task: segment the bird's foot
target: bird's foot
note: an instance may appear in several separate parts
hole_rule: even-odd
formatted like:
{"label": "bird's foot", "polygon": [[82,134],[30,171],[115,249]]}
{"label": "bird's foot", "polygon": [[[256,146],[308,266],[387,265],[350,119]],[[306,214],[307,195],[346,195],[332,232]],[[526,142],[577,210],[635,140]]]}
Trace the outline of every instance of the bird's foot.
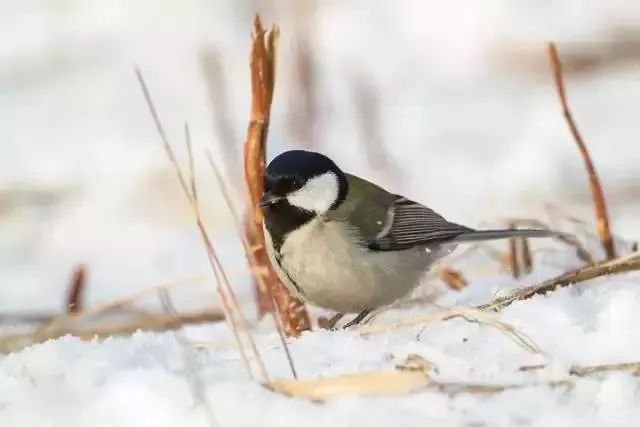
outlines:
{"label": "bird's foot", "polygon": [[330,330],[336,330],[336,324],[344,317],[344,313],[337,313],[329,319],[322,317],[318,320],[318,324],[320,328]]}
{"label": "bird's foot", "polygon": [[347,323],[341,328],[343,329],[347,329],[351,327],[359,324],[370,314],[372,310],[368,309],[364,309],[366,310],[361,311],[356,317]]}

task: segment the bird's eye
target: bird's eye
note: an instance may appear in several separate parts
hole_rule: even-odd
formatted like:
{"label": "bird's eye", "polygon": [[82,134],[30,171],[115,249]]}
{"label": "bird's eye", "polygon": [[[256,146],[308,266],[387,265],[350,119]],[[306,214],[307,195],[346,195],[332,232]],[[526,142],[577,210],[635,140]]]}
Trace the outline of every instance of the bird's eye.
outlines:
{"label": "bird's eye", "polygon": [[302,188],[302,187],[304,184],[303,180],[299,178],[293,178],[291,184],[292,189],[296,190]]}

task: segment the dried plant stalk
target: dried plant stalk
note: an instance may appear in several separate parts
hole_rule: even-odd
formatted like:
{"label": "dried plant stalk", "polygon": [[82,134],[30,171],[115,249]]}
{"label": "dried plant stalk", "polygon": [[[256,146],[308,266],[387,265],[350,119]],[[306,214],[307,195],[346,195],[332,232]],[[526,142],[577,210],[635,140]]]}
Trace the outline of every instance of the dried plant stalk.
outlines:
{"label": "dried plant stalk", "polygon": [[[509,384],[487,384],[464,382],[442,382],[434,379],[430,376],[432,367],[428,364],[422,366],[414,365],[407,370],[406,362],[394,371],[377,371],[354,374],[348,374],[334,377],[301,381],[297,380],[280,380],[265,384],[271,390],[288,396],[302,398],[321,403],[337,398],[354,395],[371,397],[392,396],[401,396],[430,390],[434,390],[450,395],[465,393],[480,395],[492,394],[529,387],[537,387],[544,386],[552,388],[561,387],[572,387],[575,383],[575,379],[571,378],[560,380],[540,382],[528,382]],[[572,367],[569,372],[569,376],[585,376],[611,372],[631,372],[636,375],[640,375],[640,363],[633,363]],[[519,371],[531,371],[544,368],[544,365],[520,367]]]}
{"label": "dried plant stalk", "polygon": [[474,322],[492,327],[503,333],[521,347],[526,350],[532,353],[541,353],[539,347],[524,332],[520,331],[511,325],[481,311],[476,308],[455,307],[443,311],[423,316],[399,321],[391,324],[362,326],[356,329],[361,335],[367,335],[386,332],[394,330],[427,325],[446,321],[457,318],[461,318],[467,321]]}
{"label": "dried plant stalk", "polygon": [[[569,371],[569,375],[582,376],[593,375],[595,374],[613,372],[631,372],[633,375],[640,376],[640,362],[628,362],[626,363],[607,364],[588,366],[572,366]],[[520,367],[518,371],[527,372],[545,369],[546,365],[542,364],[540,365],[529,365]]]}
{"label": "dried plant stalk", "polygon": [[76,313],[82,310],[84,292],[85,290],[86,269],[83,265],[79,265],[74,269],[70,283],[66,301],[66,309],[67,313]]}
{"label": "dried plant stalk", "polygon": [[597,228],[604,251],[607,259],[612,259],[616,256],[614,243],[610,228],[604,193],[597,173],[588,150],[574,120],[568,105],[562,71],[562,65],[554,42],[548,42],[548,54],[552,68],[555,85],[562,108],[564,116],[582,157],[589,178],[590,188],[596,216]]}
{"label": "dried plant stalk", "polygon": [[413,364],[409,359],[405,364],[396,367],[396,371],[377,371],[354,374],[347,374],[334,377],[301,381],[297,380],[283,380],[275,381],[265,384],[271,390],[288,396],[307,399],[320,404],[336,398],[354,395],[372,397],[404,396],[409,394],[433,390],[450,395],[456,395],[462,393],[468,393],[480,395],[492,394],[529,387],[547,386],[552,388],[561,386],[570,387],[575,383],[571,380],[566,380],[512,384],[484,384],[461,382],[442,382],[431,378],[432,365],[426,363]]}
{"label": "dried plant stalk", "polygon": [[601,262],[594,265],[590,265],[564,273],[554,278],[546,280],[538,284],[518,289],[506,296],[497,298],[490,302],[476,307],[481,310],[500,310],[516,301],[527,299],[539,294],[544,294],[558,288],[580,283],[591,279],[611,274],[617,274],[636,270],[640,270],[640,250],[626,256]]}
{"label": "dried plant stalk", "polygon": [[49,340],[59,338],[69,334],[83,339],[104,338],[112,336],[130,335],[138,331],[164,331],[178,329],[189,324],[194,324],[223,321],[225,317],[223,311],[218,309],[209,309],[198,311],[174,314],[151,314],[128,321],[115,322],[90,328],[74,328],[67,325],[62,328],[42,328],[32,332],[4,336],[0,338],[0,353],[18,352],[26,347]]}
{"label": "dried plant stalk", "polygon": [[[244,149],[244,170],[249,199],[249,208],[245,215],[245,232],[250,248],[254,249],[253,257],[248,257],[253,271],[263,275],[263,280],[255,280],[258,296],[260,314],[273,310],[274,305],[280,316],[283,330],[287,336],[297,336],[302,332],[310,329],[310,321],[303,302],[292,296],[278,278],[269,261],[266,250],[263,231],[263,215],[258,203],[262,193],[266,158],[266,144],[275,79],[275,65],[278,30],[275,26],[268,30],[263,29],[259,16],[255,15],[250,64],[252,97],[250,119]],[[260,286],[262,282],[266,286]]]}
{"label": "dried plant stalk", "polygon": [[[254,379],[250,361],[244,347],[238,326],[241,326],[249,342],[252,351],[258,364],[259,370],[263,379],[268,379],[266,368],[249,329],[247,321],[239,307],[232,288],[207,231],[202,219],[195,189],[195,181],[193,175],[193,169],[191,169],[191,176],[192,182],[190,187],[170,144],[165,132],[145,81],[140,70],[136,67],[135,71],[146,102],[162,144],[175,172],[182,190],[195,216],[196,225],[206,251],[209,263],[216,282],[216,289],[221,301],[226,320],[233,334],[236,341],[249,378]],[[187,138],[187,147],[190,148],[188,127],[184,126]],[[239,318],[239,323],[234,315],[234,310]]]}
{"label": "dried plant stalk", "polygon": [[423,389],[429,385],[429,378],[424,372],[410,370],[397,370],[393,371],[370,372],[359,374],[349,374],[331,378],[308,380],[280,380],[271,382],[265,385],[273,391],[292,397],[305,398],[315,402],[324,402],[330,399],[353,395],[373,397],[388,396],[403,396]]}

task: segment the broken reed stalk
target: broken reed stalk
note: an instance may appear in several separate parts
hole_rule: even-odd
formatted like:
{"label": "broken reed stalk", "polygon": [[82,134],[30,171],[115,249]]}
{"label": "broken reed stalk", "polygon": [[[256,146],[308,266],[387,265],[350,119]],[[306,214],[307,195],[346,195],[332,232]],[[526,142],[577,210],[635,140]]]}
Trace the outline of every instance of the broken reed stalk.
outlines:
{"label": "broken reed stalk", "polygon": [[263,189],[263,175],[266,163],[266,139],[270,116],[270,110],[275,82],[275,45],[278,32],[275,26],[267,35],[263,29],[258,15],[255,15],[250,57],[251,97],[251,112],[247,135],[244,145],[244,167],[245,183],[248,190],[249,206],[245,216],[245,231],[246,237],[258,263],[252,266],[252,271],[261,272],[264,278],[262,282],[256,280],[254,284],[258,305],[258,311],[260,316],[272,311],[274,307],[273,298],[282,289],[277,289],[279,281],[274,271],[269,268],[270,264],[262,235],[262,212],[258,205]]}
{"label": "broken reed stalk", "polygon": [[[253,372],[241,338],[238,331],[238,327],[228,295],[235,296],[210,239],[201,217],[199,207],[189,189],[183,172],[172,149],[156,110],[145,81],[139,69],[135,68],[136,75],[157,131],[169,160],[173,166],[181,188],[187,199],[196,219],[196,224],[206,250],[209,263],[216,281],[216,289],[221,301],[226,320],[234,336],[243,360],[248,376],[253,380]],[[249,330],[247,322],[234,297],[230,300],[236,303],[233,308],[238,314],[242,328],[251,344],[263,380],[269,379],[266,369]]]}
{"label": "broken reed stalk", "polygon": [[310,329],[310,320],[303,302],[291,295],[279,279],[270,263],[266,249],[263,231],[263,215],[258,203],[263,191],[263,184],[266,159],[266,145],[275,80],[276,48],[279,30],[274,26],[269,30],[263,29],[259,16],[255,15],[250,62],[252,99],[251,100],[251,112],[244,149],[244,169],[249,201],[249,207],[245,216],[245,234],[250,247],[253,251],[253,257],[249,258],[249,262],[257,261],[259,265],[252,265],[252,270],[263,274],[263,281],[255,281],[256,285],[260,314],[276,309],[279,314],[284,331],[287,336],[297,336],[302,332]]}
{"label": "broken reed stalk", "polygon": [[86,275],[86,269],[83,265],[79,265],[74,269],[69,286],[65,307],[67,313],[76,313],[82,310],[83,306],[83,299],[85,291]]}
{"label": "broken reed stalk", "polygon": [[598,233],[607,259],[611,259],[615,258],[616,254],[614,243],[610,228],[605,198],[601,183],[590,155],[585,143],[578,129],[569,107],[565,88],[562,70],[562,65],[554,42],[549,42],[547,48],[550,62],[553,73],[554,81],[565,119],[582,157],[589,179],[591,194],[594,206]]}
{"label": "broken reed stalk", "polygon": [[32,332],[7,335],[0,337],[0,353],[7,353],[20,351],[28,346],[69,335],[86,340],[90,340],[96,338],[101,339],[114,336],[130,335],[138,331],[164,331],[177,329],[190,324],[197,324],[222,321],[225,317],[224,312],[218,309],[209,309],[184,313],[170,314],[163,313],[159,314],[147,314],[132,320],[115,322],[88,328],[68,328],[66,324],[62,327],[48,328],[42,328]]}
{"label": "broken reed stalk", "polygon": [[565,287],[599,277],[611,274],[618,274],[631,271],[640,270],[640,251],[636,251],[626,256],[611,260],[603,261],[593,265],[589,265],[564,273],[559,276],[544,281],[538,284],[518,289],[506,296],[497,298],[490,302],[474,308],[481,310],[493,310],[498,311],[506,307],[516,301],[528,299],[539,294],[544,294],[560,287]]}

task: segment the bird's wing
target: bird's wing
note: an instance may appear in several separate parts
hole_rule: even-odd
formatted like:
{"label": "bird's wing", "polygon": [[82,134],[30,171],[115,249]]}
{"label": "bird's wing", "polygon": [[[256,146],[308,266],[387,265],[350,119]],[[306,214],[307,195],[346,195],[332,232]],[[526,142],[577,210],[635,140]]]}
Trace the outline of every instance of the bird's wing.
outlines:
{"label": "bird's wing", "polygon": [[451,240],[462,234],[473,232],[470,228],[449,222],[430,208],[397,195],[389,209],[388,219],[376,237],[368,243],[368,247],[373,250],[384,251],[389,251],[406,249],[416,246]]}
{"label": "bird's wing", "polygon": [[355,227],[362,244],[366,246],[371,250],[382,251],[391,251],[407,249],[413,247],[452,239],[459,235],[475,231],[466,227],[446,221],[443,217],[427,207],[398,195],[393,194],[375,185],[355,176],[348,175],[349,189],[347,198],[334,214]]}

